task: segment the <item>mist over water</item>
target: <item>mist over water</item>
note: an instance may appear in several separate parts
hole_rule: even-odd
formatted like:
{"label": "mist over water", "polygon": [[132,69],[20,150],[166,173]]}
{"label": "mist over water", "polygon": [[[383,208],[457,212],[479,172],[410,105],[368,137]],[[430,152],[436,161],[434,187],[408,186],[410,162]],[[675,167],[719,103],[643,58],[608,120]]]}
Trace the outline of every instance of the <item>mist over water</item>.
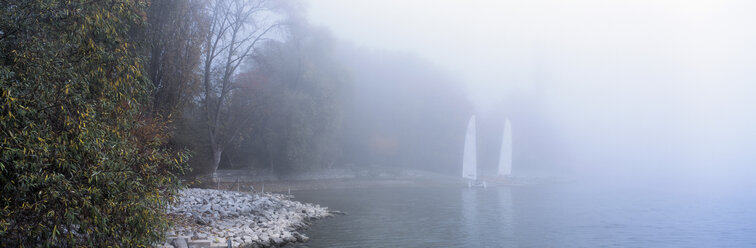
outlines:
{"label": "mist over water", "polygon": [[[354,214],[345,221],[329,220],[313,229],[313,247],[351,245],[489,247],[599,246],[640,247],[753,246],[751,234],[756,214],[747,207],[756,201],[752,190],[756,173],[756,118],[755,83],[756,45],[755,4],[748,1],[601,1],[597,0],[475,1],[351,1],[321,0],[308,2],[308,17],[314,25],[326,26],[335,37],[360,48],[389,53],[411,54],[413,63],[424,60],[444,79],[443,88],[463,91],[471,107],[459,107],[464,101],[441,96],[429,97],[418,88],[407,95],[368,91],[366,96],[382,99],[410,99],[452,106],[444,132],[459,130],[452,138],[418,143],[410,153],[424,150],[423,144],[458,142],[460,154],[412,160],[419,168],[446,164],[452,175],[459,173],[465,122],[474,114],[477,122],[478,176],[495,174],[505,121],[512,122],[514,177],[567,179],[570,184],[535,187],[508,187],[483,190],[406,188],[308,191],[297,194],[301,199],[339,208]],[[409,78],[400,85],[412,85],[414,78],[405,76],[407,66],[397,66],[388,77],[367,76],[380,88],[380,79]],[[360,112],[379,119],[399,112],[405,118],[430,115],[424,112],[398,111],[403,105],[385,112]],[[389,63],[403,65],[399,56]],[[426,137],[442,137],[442,131]],[[417,137],[421,129],[408,133]],[[423,87],[434,88],[424,80]],[[447,86],[450,81],[459,88]]]}
{"label": "mist over water", "polygon": [[413,53],[450,72],[464,85],[480,119],[498,120],[507,115],[512,116],[516,136],[518,127],[531,130],[519,134],[538,155],[519,155],[538,157],[518,164],[515,157],[514,173],[573,177],[585,181],[632,186],[678,186],[693,190],[743,190],[755,173],[753,151],[756,146],[756,105],[751,95],[756,91],[752,66],[756,60],[756,30],[752,28],[754,4],[747,1],[551,1],[453,1],[313,1],[309,3],[309,13],[313,23],[331,28],[335,36],[361,46]]}

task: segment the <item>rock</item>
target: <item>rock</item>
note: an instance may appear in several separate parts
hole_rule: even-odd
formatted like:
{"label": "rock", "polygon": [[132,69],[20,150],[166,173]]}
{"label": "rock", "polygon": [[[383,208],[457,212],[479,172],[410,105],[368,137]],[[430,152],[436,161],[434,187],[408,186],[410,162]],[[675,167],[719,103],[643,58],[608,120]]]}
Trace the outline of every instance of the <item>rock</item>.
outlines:
{"label": "rock", "polygon": [[208,225],[212,222],[208,220],[205,220],[207,219],[200,217],[202,216],[195,216],[195,222],[200,225]]}
{"label": "rock", "polygon": [[265,247],[267,247],[271,246],[270,239],[261,239],[260,244]]}
{"label": "rock", "polygon": [[176,238],[178,239],[174,239],[174,240],[171,244],[176,248],[188,248],[188,243],[187,245],[186,239],[182,238]]}
{"label": "rock", "polygon": [[348,215],[344,212],[333,210],[334,211],[329,211],[330,214],[335,215],[339,215],[343,216],[344,215]]}
{"label": "rock", "polygon": [[274,244],[282,244],[284,240],[278,236],[277,235],[273,237],[272,240]]}
{"label": "rock", "polygon": [[306,235],[299,233],[295,233],[296,235],[297,242],[305,242],[309,240],[309,239]]}
{"label": "rock", "polygon": [[287,232],[283,233],[282,233],[281,237],[284,241],[288,242],[292,242],[296,241],[296,239],[291,233]]}
{"label": "rock", "polygon": [[279,244],[283,243],[284,239],[280,237],[282,236],[280,235],[274,235],[270,238],[273,239],[273,243]]}

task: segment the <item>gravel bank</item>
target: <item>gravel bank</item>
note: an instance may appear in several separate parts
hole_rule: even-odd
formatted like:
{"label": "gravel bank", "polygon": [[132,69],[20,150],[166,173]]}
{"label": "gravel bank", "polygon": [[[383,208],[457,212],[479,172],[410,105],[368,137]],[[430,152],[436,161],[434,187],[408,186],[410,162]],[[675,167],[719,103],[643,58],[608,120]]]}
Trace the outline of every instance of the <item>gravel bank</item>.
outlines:
{"label": "gravel bank", "polygon": [[327,208],[316,205],[297,202],[292,200],[289,196],[267,193],[263,194],[207,189],[185,189],[181,193],[176,204],[168,208],[167,213],[176,219],[176,226],[167,233],[167,240],[163,247],[227,247],[230,240],[233,247],[275,247],[294,242],[303,242],[308,239],[305,235],[296,231],[309,225],[310,220],[331,216]]}

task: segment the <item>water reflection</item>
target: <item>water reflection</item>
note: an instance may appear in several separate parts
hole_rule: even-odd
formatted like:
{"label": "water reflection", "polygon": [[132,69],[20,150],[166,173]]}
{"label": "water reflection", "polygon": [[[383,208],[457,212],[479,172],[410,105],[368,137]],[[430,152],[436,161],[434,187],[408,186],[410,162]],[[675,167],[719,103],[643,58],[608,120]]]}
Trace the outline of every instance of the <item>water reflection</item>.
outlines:
{"label": "water reflection", "polygon": [[465,235],[465,246],[470,247],[491,247],[512,246],[516,244],[514,225],[513,212],[512,192],[510,188],[506,188],[468,189],[464,189],[460,191],[462,206],[460,210],[463,217],[463,222],[459,231]]}
{"label": "water reflection", "polygon": [[605,247],[609,246],[632,247],[755,247],[756,238],[750,235],[756,231],[756,209],[748,207],[756,204],[756,195],[708,196],[677,194],[662,190],[646,191],[560,185],[537,187],[490,187],[486,189],[459,187],[427,187],[324,190],[295,192],[298,200],[322,204],[330,208],[347,212],[348,215],[317,221],[313,227],[305,232],[312,239],[307,243],[295,247]]}
{"label": "water reflection", "polygon": [[481,240],[479,227],[481,223],[479,223],[478,216],[478,189],[468,189],[461,191],[461,198],[462,208],[460,209],[464,224],[460,226],[459,232],[465,234],[466,238],[466,244],[472,246],[481,246],[480,240]]}
{"label": "water reflection", "polygon": [[499,204],[497,209],[500,216],[499,217],[498,225],[500,230],[498,235],[502,240],[506,242],[507,246],[511,246],[511,245],[515,239],[514,236],[513,206],[512,197],[512,193],[511,188],[502,188],[498,190],[497,189],[498,201]]}

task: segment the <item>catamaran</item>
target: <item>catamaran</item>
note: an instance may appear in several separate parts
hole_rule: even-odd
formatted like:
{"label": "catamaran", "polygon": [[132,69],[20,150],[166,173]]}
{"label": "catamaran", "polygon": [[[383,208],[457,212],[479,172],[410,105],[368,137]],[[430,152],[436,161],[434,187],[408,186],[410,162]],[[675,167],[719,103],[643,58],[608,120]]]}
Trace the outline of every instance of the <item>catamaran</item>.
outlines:
{"label": "catamaran", "polygon": [[501,148],[499,156],[499,165],[498,169],[497,176],[502,177],[507,177],[511,176],[512,172],[512,143],[513,145],[512,138],[512,126],[511,122],[507,119],[505,123],[504,129],[502,137]]}
{"label": "catamaran", "polygon": [[468,180],[468,187],[486,187],[486,181],[478,180],[477,173],[477,161],[476,138],[476,127],[475,116],[472,116],[468,123],[465,141],[463,160],[462,177]]}

